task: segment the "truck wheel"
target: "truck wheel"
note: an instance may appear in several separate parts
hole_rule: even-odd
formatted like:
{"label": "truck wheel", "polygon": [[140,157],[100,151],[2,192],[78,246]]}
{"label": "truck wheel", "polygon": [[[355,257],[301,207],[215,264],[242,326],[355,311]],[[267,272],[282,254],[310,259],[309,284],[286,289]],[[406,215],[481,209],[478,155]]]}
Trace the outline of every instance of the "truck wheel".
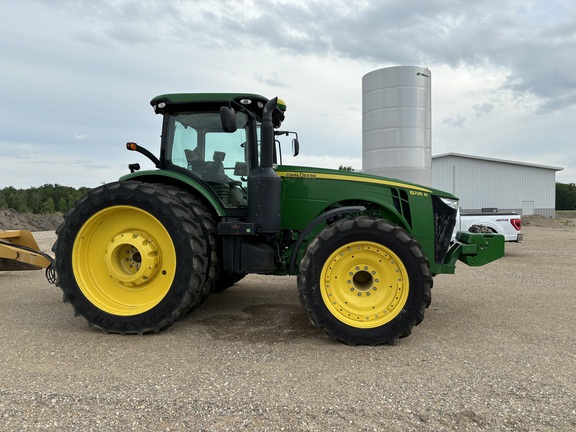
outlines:
{"label": "truck wheel", "polygon": [[368,217],[361,217],[354,219],[344,219],[322,230],[309,245],[301,262],[298,283],[301,302],[314,325],[323,330],[328,337],[351,345],[366,345],[393,344],[395,340],[409,335],[413,327],[423,320],[426,307],[430,304],[432,279],[429,269],[429,263],[420,246],[405,230],[384,220]]}
{"label": "truck wheel", "polygon": [[132,181],[107,184],[93,190],[76,204],[57,231],[58,238],[53,247],[56,257],[57,283],[64,292],[64,300],[72,304],[77,315],[83,316],[91,327],[96,327],[108,333],[137,333],[156,332],[170,325],[187,312],[195,301],[205,281],[207,264],[206,245],[200,225],[192,218],[182,203],[159,187]]}

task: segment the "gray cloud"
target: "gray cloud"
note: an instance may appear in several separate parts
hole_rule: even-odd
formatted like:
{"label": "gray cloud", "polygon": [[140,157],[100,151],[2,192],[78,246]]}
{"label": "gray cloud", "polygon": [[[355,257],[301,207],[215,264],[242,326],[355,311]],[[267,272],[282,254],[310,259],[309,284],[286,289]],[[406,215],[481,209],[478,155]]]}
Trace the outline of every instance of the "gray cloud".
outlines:
{"label": "gray cloud", "polygon": [[93,25],[77,29],[74,37],[83,42],[103,45],[116,44],[136,45],[170,41],[176,44],[191,44],[216,50],[236,46],[256,51],[264,44],[283,53],[302,56],[332,55],[382,64],[403,64],[464,66],[488,66],[507,69],[510,73],[504,88],[520,95],[530,94],[542,99],[537,112],[546,113],[576,105],[576,19],[576,4],[569,0],[558,0],[549,2],[484,0],[472,2],[461,0],[432,0],[415,4],[390,0],[351,2],[341,0],[296,2],[250,1],[225,0],[217,2],[206,0],[171,2],[160,0],[135,0],[90,2],[77,0],[53,2],[49,4],[61,14],[72,14]]}
{"label": "gray cloud", "polygon": [[[481,1],[473,2],[433,1],[420,8],[414,8],[411,3],[392,2],[374,2],[359,11],[352,17],[337,13],[329,18],[322,18],[318,8],[304,20],[313,19],[318,23],[313,30],[329,35],[328,44],[335,53],[353,58],[363,58],[387,64],[445,64],[455,67],[463,65],[501,67],[511,71],[507,87],[518,94],[530,93],[542,99],[542,111],[552,111],[576,104],[576,58],[573,54],[576,50],[576,4],[557,2],[542,5],[543,10],[537,10],[538,2],[507,2]],[[544,16],[548,8],[557,8],[555,16]],[[310,39],[316,39],[312,34]]]}
{"label": "gray cloud", "polygon": [[473,107],[474,111],[475,111],[477,116],[480,116],[491,113],[495,108],[495,105],[491,103],[484,103],[480,104],[475,104]]}
{"label": "gray cloud", "polygon": [[464,128],[464,126],[466,122],[466,118],[460,115],[456,115],[458,116],[451,118],[447,118],[442,121],[442,124],[444,124],[454,128]]}
{"label": "gray cloud", "polygon": [[332,55],[387,64],[417,64],[427,66],[434,64],[482,66],[488,65],[511,70],[507,88],[520,94],[529,93],[542,99],[541,113],[576,105],[576,55],[576,4],[569,1],[540,2],[485,0],[471,2],[467,1],[437,0],[415,3],[391,1],[351,2],[338,0],[329,2],[275,2],[201,1],[176,3],[157,0],[123,2],[113,1],[64,3],[71,10],[98,23],[107,38],[124,43],[154,43],[155,38],[185,40],[216,48],[237,44],[257,50],[262,44],[297,55]]}
{"label": "gray cloud", "polygon": [[[105,33],[111,38],[127,42],[179,35],[216,48],[236,44],[257,50],[262,44],[297,55],[331,55],[386,64],[451,65],[488,66],[508,69],[510,73],[506,88],[519,94],[532,94],[542,100],[541,113],[576,105],[576,80],[573,72],[576,66],[576,4],[569,1],[538,2],[486,0],[473,2],[440,0],[421,2],[415,7],[413,3],[392,1],[354,2],[341,1],[323,2],[240,2],[229,0],[220,2],[196,1],[193,9],[188,1],[167,7],[164,1],[124,2],[122,7],[107,6],[110,17]],[[125,20],[123,25],[118,25],[121,18]]]}

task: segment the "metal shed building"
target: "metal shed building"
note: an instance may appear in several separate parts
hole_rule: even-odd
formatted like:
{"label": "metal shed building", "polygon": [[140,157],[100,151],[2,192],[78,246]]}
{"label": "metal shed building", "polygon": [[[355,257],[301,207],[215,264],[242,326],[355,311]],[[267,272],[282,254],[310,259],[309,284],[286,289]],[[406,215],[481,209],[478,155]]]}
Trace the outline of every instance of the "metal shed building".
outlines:
{"label": "metal shed building", "polygon": [[512,211],[524,215],[537,214],[548,217],[555,217],[555,174],[564,168],[467,155],[455,153],[447,153],[439,155],[432,156],[432,186],[436,188],[450,192],[460,198],[460,206],[463,211],[471,212],[490,211]]}

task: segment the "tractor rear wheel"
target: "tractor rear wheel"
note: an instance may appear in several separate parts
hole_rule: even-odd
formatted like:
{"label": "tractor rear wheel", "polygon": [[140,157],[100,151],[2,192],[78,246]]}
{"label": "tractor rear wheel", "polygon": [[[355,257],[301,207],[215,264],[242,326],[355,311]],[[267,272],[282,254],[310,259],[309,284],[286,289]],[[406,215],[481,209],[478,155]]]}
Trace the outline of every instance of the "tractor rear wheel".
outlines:
{"label": "tractor rear wheel", "polygon": [[420,246],[404,229],[385,220],[368,217],[361,217],[354,219],[344,219],[322,230],[309,245],[301,262],[298,283],[301,302],[315,326],[321,329],[332,339],[351,345],[366,345],[393,344],[395,340],[409,335],[413,327],[423,321],[425,308],[430,304],[432,279],[429,269],[429,263]]}
{"label": "tractor rear wheel", "polygon": [[64,300],[72,304],[77,315],[83,316],[91,327],[96,327],[107,333],[139,333],[156,332],[167,327],[187,312],[195,302],[205,282],[207,266],[207,248],[200,224],[192,218],[182,202],[164,191],[161,187],[132,181],[107,184],[91,191],[75,205],[57,231],[57,240],[53,247],[56,257],[57,283],[64,292]]}
{"label": "tractor rear wheel", "polygon": [[204,235],[204,238],[208,239],[207,243],[208,251],[208,267],[206,281],[198,298],[197,303],[194,307],[198,306],[212,293],[220,293],[231,287],[246,276],[246,273],[230,273],[222,270],[223,264],[223,256],[221,240],[218,234],[217,227],[213,214],[204,206],[200,200],[187,192],[177,187],[169,186],[165,186],[166,190],[182,201],[185,206],[189,209],[192,217],[201,223]]}
{"label": "tractor rear wheel", "polygon": [[189,312],[195,309],[202,304],[215,289],[222,273],[221,268],[222,264],[220,240],[218,235],[217,226],[214,216],[200,200],[183,189],[173,186],[165,185],[161,185],[162,188],[181,201],[188,210],[190,217],[196,221],[201,226],[203,237],[206,241],[207,251],[207,266],[205,282],[198,295]]}

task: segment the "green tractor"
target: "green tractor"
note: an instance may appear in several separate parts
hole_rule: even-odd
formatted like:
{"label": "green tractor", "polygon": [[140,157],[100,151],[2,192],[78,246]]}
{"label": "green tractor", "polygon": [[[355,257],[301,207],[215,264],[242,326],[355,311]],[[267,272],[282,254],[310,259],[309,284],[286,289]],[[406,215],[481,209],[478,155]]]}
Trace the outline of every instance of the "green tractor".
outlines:
{"label": "green tractor", "polygon": [[475,267],[500,258],[505,253],[503,236],[462,232],[451,242],[458,204],[457,198],[448,193],[403,181],[354,172],[282,165],[278,136],[294,134],[293,155],[300,151],[296,133],[280,130],[286,108],[283,101],[254,94],[169,94],[156,97],[150,102],[156,113],[163,116],[160,157],[131,142],[126,147],[147,156],[158,169],[141,171],[138,164],[129,165],[131,173],[95,189],[77,202],[57,231],[58,238],[53,247],[58,286],[63,290],[64,298],[92,326],[108,333],[137,334],[161,331],[200,305],[209,294],[227,289],[248,274],[296,275],[300,299],[313,324],[334,340],[350,344],[389,344],[410,334],[413,327],[421,322],[430,303],[434,274],[454,273],[457,259]]}

